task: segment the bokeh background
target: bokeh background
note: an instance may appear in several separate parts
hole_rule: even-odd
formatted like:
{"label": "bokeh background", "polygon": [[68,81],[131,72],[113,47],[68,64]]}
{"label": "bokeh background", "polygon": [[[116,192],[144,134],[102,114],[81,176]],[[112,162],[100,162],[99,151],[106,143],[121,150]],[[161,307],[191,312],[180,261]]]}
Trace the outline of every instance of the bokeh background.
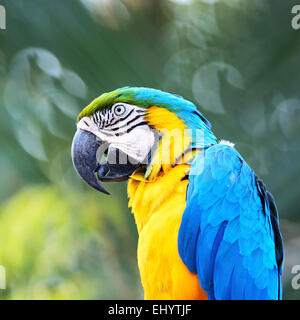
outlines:
{"label": "bokeh background", "polygon": [[235,142],[237,149],[265,182],[277,201],[285,247],[284,299],[300,299],[300,291],[291,287],[292,266],[300,263],[300,74],[300,32],[291,28],[291,8],[298,1],[284,0],[90,0],[0,0],[0,4],[6,7],[7,30],[0,31],[0,263],[6,270],[6,290],[0,290],[0,299],[143,299],[137,266],[136,257],[137,232],[133,218],[127,206],[126,183],[106,185],[112,196],[102,195],[86,186],[75,173],[71,162],[70,149],[77,113],[94,98],[104,92],[126,85],[153,87],[180,94],[198,104],[199,108],[212,123],[217,137]]}

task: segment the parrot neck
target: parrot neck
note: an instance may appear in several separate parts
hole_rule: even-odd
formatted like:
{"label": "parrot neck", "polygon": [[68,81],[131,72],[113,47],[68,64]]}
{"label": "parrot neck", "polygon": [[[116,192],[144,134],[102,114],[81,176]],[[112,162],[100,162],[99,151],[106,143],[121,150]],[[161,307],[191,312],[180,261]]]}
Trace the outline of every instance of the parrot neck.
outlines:
{"label": "parrot neck", "polygon": [[200,150],[216,143],[216,138],[209,128],[204,125],[204,123],[196,112],[190,112],[184,117],[189,119],[190,127],[187,126],[187,121],[180,117],[174,112],[172,112],[165,108],[154,106],[150,106],[145,113],[145,119],[152,128],[156,129],[159,134],[160,139],[151,158],[151,162],[148,166],[144,174],[144,178],[151,181],[156,179],[156,177],[162,172],[160,171],[166,172],[175,165],[182,162],[182,155],[187,153],[190,149]]}
{"label": "parrot neck", "polygon": [[129,202],[128,206],[131,207],[136,221],[138,232],[140,233],[152,215],[156,213],[161,208],[168,205],[174,206],[174,210],[176,210],[176,202],[172,204],[172,200],[175,194],[180,196],[184,202],[186,192],[186,188],[188,184],[188,176],[190,168],[190,164],[188,164],[200,150],[190,150],[182,156],[180,163],[173,166],[166,171],[161,170],[155,178],[150,180],[145,178],[145,168],[141,168],[135,171],[130,177],[127,190],[128,192]]}
{"label": "parrot neck", "polygon": [[144,174],[144,178],[151,181],[156,179],[161,172],[167,172],[170,168],[176,164],[178,160],[191,144],[191,136],[186,134],[186,128],[185,122],[174,113],[164,108],[153,106],[148,108],[146,114],[145,119],[151,127],[158,131],[160,139],[152,156],[151,161]]}
{"label": "parrot neck", "polygon": [[193,136],[187,133],[187,129],[186,122],[180,118],[173,112],[161,107],[154,106],[147,108],[145,119],[151,127],[155,129],[159,132],[160,138],[159,142],[148,166],[144,166],[136,170],[130,177],[128,185],[129,207],[131,207],[134,215],[139,233],[147,223],[151,216],[157,212],[164,206],[175,206],[171,209],[176,211],[176,202],[174,199],[174,195],[180,198],[180,201],[185,201],[186,189],[188,182],[188,174],[190,169],[190,165],[195,155],[205,148],[204,144],[197,145],[193,143]]}

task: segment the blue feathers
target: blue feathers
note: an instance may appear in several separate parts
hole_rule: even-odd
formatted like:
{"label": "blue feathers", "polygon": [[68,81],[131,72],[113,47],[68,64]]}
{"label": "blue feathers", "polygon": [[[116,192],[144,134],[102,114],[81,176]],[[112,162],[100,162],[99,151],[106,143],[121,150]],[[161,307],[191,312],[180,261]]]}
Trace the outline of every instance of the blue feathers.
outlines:
{"label": "blue feathers", "polygon": [[282,240],[280,235],[275,204],[268,192],[236,150],[226,145],[218,144],[204,150],[204,167],[200,172],[197,163],[202,161],[201,153],[197,155],[191,166],[189,187],[187,192],[186,207],[183,215],[178,237],[178,248],[180,256],[190,271],[198,274],[201,287],[206,291],[210,299],[281,299],[281,287],[280,278],[283,254]]}

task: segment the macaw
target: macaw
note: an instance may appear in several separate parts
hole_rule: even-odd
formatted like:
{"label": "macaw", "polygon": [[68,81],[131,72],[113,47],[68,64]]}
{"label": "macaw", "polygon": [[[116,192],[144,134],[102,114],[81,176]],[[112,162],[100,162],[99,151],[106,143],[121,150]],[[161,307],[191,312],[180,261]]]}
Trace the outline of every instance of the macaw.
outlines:
{"label": "macaw", "polygon": [[145,299],[282,299],[281,277],[283,262],[283,243],[279,227],[278,214],[274,200],[261,181],[230,142],[217,140],[210,123],[197,108],[195,104],[178,95],[150,88],[134,87],[125,87],[101,95],[82,110],[77,119],[77,131],[72,142],[72,159],[77,172],[90,186],[103,193],[108,193],[99,182],[129,180],[128,185],[129,206],[132,210],[139,235],[137,254],[139,268]]}

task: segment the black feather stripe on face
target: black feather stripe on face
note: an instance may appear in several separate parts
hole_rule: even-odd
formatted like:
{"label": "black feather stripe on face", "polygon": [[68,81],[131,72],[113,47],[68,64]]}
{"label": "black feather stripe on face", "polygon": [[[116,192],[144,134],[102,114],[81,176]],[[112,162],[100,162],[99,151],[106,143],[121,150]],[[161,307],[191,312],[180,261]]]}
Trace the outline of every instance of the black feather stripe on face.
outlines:
{"label": "black feather stripe on face", "polygon": [[135,106],[130,105],[126,105],[127,111],[124,117],[120,117],[114,114],[114,105],[110,108],[97,111],[93,114],[92,118],[94,122],[103,134],[110,136],[118,136],[123,135],[130,132],[135,128],[139,126],[147,125],[147,123],[144,119],[145,110]]}
{"label": "black feather stripe on face", "polygon": [[120,122],[121,121],[123,121],[127,119],[134,111],[134,109],[132,109],[126,116],[120,119],[118,119],[114,121],[113,121],[109,124],[108,125],[108,126],[112,126],[111,127]]}

